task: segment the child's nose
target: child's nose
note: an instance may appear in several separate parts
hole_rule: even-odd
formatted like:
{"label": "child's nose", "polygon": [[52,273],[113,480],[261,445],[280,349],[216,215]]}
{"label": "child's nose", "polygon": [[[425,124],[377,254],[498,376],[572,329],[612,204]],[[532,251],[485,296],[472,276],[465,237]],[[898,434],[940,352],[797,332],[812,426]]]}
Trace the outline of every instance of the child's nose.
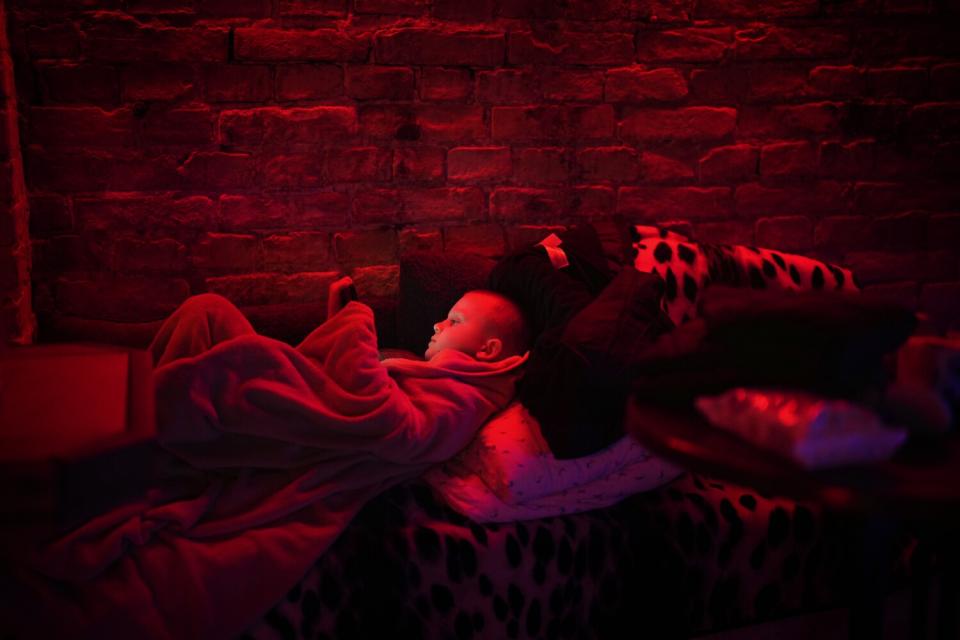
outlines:
{"label": "child's nose", "polygon": [[435,334],[440,332],[440,327],[441,327],[440,323],[437,323],[433,325],[434,332]]}

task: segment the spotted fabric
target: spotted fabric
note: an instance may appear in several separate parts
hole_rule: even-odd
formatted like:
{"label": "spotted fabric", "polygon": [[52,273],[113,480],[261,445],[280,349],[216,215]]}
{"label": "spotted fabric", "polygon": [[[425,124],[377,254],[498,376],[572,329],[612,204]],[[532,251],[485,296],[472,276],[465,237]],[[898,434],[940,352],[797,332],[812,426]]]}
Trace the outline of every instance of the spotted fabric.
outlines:
{"label": "spotted fabric", "polygon": [[747,286],[757,289],[788,290],[834,290],[855,291],[859,288],[850,270],[815,259],[768,249],[737,245],[698,243],[672,231],[650,226],[633,226],[632,233],[633,265],[640,271],[658,273],[665,281],[664,310],[676,325],[695,318],[698,297],[703,288],[712,283],[730,286]]}
{"label": "spotted fabric", "polygon": [[[679,637],[841,604],[849,590],[844,571],[857,550],[848,525],[825,516],[814,506],[774,497],[688,473],[661,489],[633,496],[617,505],[581,514],[506,524],[476,524],[436,500],[428,487],[419,481],[395,487],[368,504],[330,550],[245,637],[261,639],[332,638],[618,638],[624,628],[643,630],[642,638]],[[905,578],[912,541],[904,536],[892,561],[895,577]]]}

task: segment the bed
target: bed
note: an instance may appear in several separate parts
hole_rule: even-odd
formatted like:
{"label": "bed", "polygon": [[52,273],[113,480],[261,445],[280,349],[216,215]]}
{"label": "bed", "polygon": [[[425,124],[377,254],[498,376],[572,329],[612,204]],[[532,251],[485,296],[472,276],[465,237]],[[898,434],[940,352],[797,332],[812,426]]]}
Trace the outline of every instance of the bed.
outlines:
{"label": "bed", "polygon": [[[638,636],[677,638],[842,604],[852,579],[850,557],[855,544],[845,522],[826,516],[816,505],[795,502],[686,472],[666,484],[600,508],[504,522],[478,522],[452,508],[429,482],[419,479],[395,487],[368,503],[334,545],[244,637],[255,638],[361,637],[496,638],[571,638],[614,637],[624,629],[635,629]],[[802,257],[758,248],[702,245],[663,229],[634,227],[630,259],[637,268],[658,273],[667,282],[666,310],[678,325],[695,316],[697,293],[712,283],[770,288],[856,289],[850,271]],[[401,265],[400,316],[431,313],[409,301],[450,297],[449,287],[474,288],[485,265],[477,258],[416,257]],[[904,533],[898,539],[890,567],[897,581],[907,578],[916,541]]]}

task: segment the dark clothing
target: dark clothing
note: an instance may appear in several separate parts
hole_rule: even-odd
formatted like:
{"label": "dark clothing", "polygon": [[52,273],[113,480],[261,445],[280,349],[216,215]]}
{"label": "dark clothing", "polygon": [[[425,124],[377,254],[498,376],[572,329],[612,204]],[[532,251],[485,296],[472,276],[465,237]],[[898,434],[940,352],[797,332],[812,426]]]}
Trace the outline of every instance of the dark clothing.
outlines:
{"label": "dark clothing", "polygon": [[629,386],[622,355],[639,349],[673,326],[659,308],[664,286],[658,277],[626,267],[615,276],[609,269],[595,231],[584,225],[559,234],[570,266],[557,270],[542,247],[529,248],[501,260],[490,275],[489,288],[515,300],[524,310],[535,338],[526,370],[518,386],[518,397],[540,424],[541,430],[557,459],[589,455],[617,441],[623,434],[623,410]]}

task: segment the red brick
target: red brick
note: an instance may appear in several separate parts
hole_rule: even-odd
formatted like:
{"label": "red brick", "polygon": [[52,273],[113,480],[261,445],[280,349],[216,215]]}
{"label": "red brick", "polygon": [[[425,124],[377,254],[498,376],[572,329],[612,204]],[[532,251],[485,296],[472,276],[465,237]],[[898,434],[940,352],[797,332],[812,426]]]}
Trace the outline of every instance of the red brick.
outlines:
{"label": "red brick", "polygon": [[117,149],[102,153],[93,151],[47,153],[35,146],[27,152],[26,160],[31,169],[25,173],[32,186],[51,191],[73,191],[80,192],[103,191],[153,191],[174,190],[183,188],[185,180],[178,172],[176,161],[169,155],[151,155]]}
{"label": "red brick", "polygon": [[187,28],[146,26],[131,20],[96,23],[86,29],[82,47],[86,58],[91,61],[140,62],[166,61],[189,62],[226,62],[228,58],[228,28],[194,26]]}
{"label": "red brick", "polygon": [[695,238],[701,241],[711,243],[754,246],[753,225],[738,221],[724,221],[722,222],[703,222],[695,224]]}
{"label": "red brick", "polygon": [[462,181],[482,181],[497,180],[508,178],[511,174],[511,156],[509,147],[459,147],[450,150],[447,155],[447,171],[448,179]]}
{"label": "red brick", "polygon": [[640,174],[643,182],[647,184],[656,184],[682,182],[688,182],[695,178],[694,168],[689,164],[682,160],[649,152],[643,152],[640,161]]}
{"label": "red brick", "polygon": [[569,169],[563,148],[555,147],[548,148],[527,148],[516,150],[514,156],[514,177],[516,181],[522,184],[555,183],[567,181]]}
{"label": "red brick", "polygon": [[397,180],[413,182],[433,182],[443,179],[444,163],[446,153],[443,148],[435,147],[399,147],[395,149],[393,163],[393,174]]}
{"label": "red brick", "polygon": [[442,239],[440,230],[407,227],[400,231],[399,244],[399,248],[401,256],[412,252],[423,251],[438,251],[442,250]]}
{"label": "red brick", "polygon": [[789,66],[781,64],[761,64],[744,69],[744,93],[746,100],[753,103],[764,102],[773,102],[780,103],[805,97],[808,90],[808,71],[806,67]]}
{"label": "red brick", "polygon": [[814,175],[818,172],[817,150],[811,143],[804,141],[802,142],[786,142],[763,145],[760,154],[760,175],[765,178],[800,178]]}
{"label": "red brick", "polygon": [[480,102],[494,104],[523,104],[538,101],[539,97],[536,77],[530,71],[515,69],[499,69],[492,71],[480,72],[477,76],[477,97]]}
{"label": "red brick", "polygon": [[566,227],[558,225],[512,225],[506,228],[507,244],[511,251],[516,251],[538,243],[551,234],[557,234],[563,231]]}
{"label": "red brick", "polygon": [[381,229],[379,230],[349,231],[335,233],[333,237],[333,248],[336,259],[342,264],[351,266],[395,263],[397,255],[397,242],[396,233],[391,229]]}
{"label": "red brick", "polygon": [[368,36],[360,34],[352,34],[340,29],[328,29],[302,30],[256,27],[242,27],[235,30],[234,39],[234,52],[237,60],[247,60],[273,62],[310,61],[362,61],[366,59],[370,45]]}
{"label": "red brick", "polygon": [[131,230],[153,234],[208,229],[215,227],[216,207],[210,198],[204,196],[172,197],[118,194],[104,197],[79,197],[75,199],[74,210],[78,227],[86,231],[98,231],[113,232],[123,230]]}
{"label": "red brick", "polygon": [[221,229],[233,231],[249,231],[259,229],[283,227],[290,228],[312,228],[320,226],[343,227],[347,221],[350,205],[348,195],[339,192],[326,191],[310,193],[304,196],[237,196],[225,195],[220,197],[221,219]]}
{"label": "red brick", "polygon": [[470,70],[466,69],[437,67],[423,67],[420,72],[419,92],[421,100],[436,101],[466,101],[473,95],[473,79]]}
{"label": "red brick", "polygon": [[114,240],[110,249],[112,256],[112,269],[125,274],[178,274],[183,272],[187,269],[186,248],[181,242],[168,238],[164,238],[147,240],[135,237],[125,237]]}
{"label": "red brick", "polygon": [[399,295],[399,265],[378,265],[377,266],[359,267],[354,269],[351,274],[361,301],[369,301],[386,298],[396,300]]}
{"label": "red brick", "polygon": [[682,74],[675,69],[659,69],[648,71],[638,66],[607,70],[605,93],[605,99],[609,102],[618,102],[637,103],[651,101],[673,101],[686,97],[688,93],[687,83]]}
{"label": "red brick", "polygon": [[401,28],[377,34],[374,47],[376,58],[379,63],[428,65],[432,64],[486,67],[495,67],[503,64],[505,45],[503,34],[499,32],[447,29]]}
{"label": "red brick", "polygon": [[928,247],[935,249],[951,249],[956,250],[960,245],[960,215],[954,214],[947,214],[945,215],[933,215],[929,217],[928,224]]}
{"label": "red brick", "polygon": [[343,17],[347,15],[347,0],[280,0],[279,5],[279,10],[281,15],[292,15],[314,17]]}
{"label": "red brick", "polygon": [[282,100],[293,100],[324,99],[343,95],[343,82],[341,69],[334,65],[322,65],[298,64],[296,65],[281,65],[277,67],[277,99]]}
{"label": "red brick", "polygon": [[845,213],[849,207],[846,187],[842,183],[823,181],[812,185],[800,187],[768,187],[753,183],[744,184],[737,187],[735,197],[737,213],[743,215],[819,215]]}
{"label": "red brick", "polygon": [[34,239],[31,246],[31,255],[32,259],[31,270],[36,281],[36,274],[53,275],[80,274],[99,269],[106,270],[106,265],[94,258],[90,249],[90,242],[84,242],[80,236],[73,235],[59,236],[44,240]]}
{"label": "red brick", "polygon": [[162,319],[169,315],[184,300],[190,295],[190,288],[186,280],[170,278],[120,278],[108,280],[100,279],[95,281],[63,279],[58,280],[56,287],[56,297],[59,311],[68,315],[119,322],[143,322]]}
{"label": "red brick", "polygon": [[769,218],[761,218],[756,221],[756,229],[755,238],[758,246],[789,252],[804,252],[812,248],[813,240],[813,226],[810,218],[803,216],[781,216]]}
{"label": "red brick", "polygon": [[564,109],[564,134],[577,141],[585,141],[591,139],[603,139],[613,137],[616,126],[615,114],[612,105],[605,104],[593,106],[569,106]]}
{"label": "red brick", "polygon": [[820,173],[825,177],[841,178],[846,177],[863,177],[871,175],[874,166],[875,144],[874,140],[856,140],[848,143],[830,141],[821,143],[820,148]]}
{"label": "red brick", "polygon": [[495,0],[474,0],[468,3],[461,0],[433,0],[432,14],[436,19],[463,22],[477,22],[484,23],[491,19],[496,4]]}
{"label": "red brick", "polygon": [[330,182],[358,182],[385,181],[390,179],[392,160],[390,150],[379,147],[366,147],[344,148],[334,147],[326,151],[326,169],[325,174]]}
{"label": "red brick", "polygon": [[613,216],[616,205],[616,193],[613,188],[604,186],[577,186],[568,191],[565,195],[563,206],[563,215],[567,217],[604,218]]}
{"label": "red brick", "polygon": [[29,142],[49,147],[105,147],[133,147],[134,135],[134,119],[130,109],[119,109],[107,111],[94,107],[32,107],[27,115],[27,121],[30,127]]}
{"label": "red brick", "polygon": [[872,219],[868,229],[872,247],[890,250],[908,250],[926,247],[928,218],[927,214],[919,212],[909,212],[883,216]]}
{"label": "red brick", "polygon": [[267,102],[272,96],[272,75],[269,67],[261,65],[209,65],[204,68],[204,83],[206,100],[214,102]]}
{"label": "red brick", "polygon": [[120,69],[120,78],[123,100],[128,102],[139,101],[167,101],[195,95],[195,89],[197,85],[196,74],[192,64],[145,61],[125,64]]}
{"label": "red brick", "polygon": [[39,26],[30,26],[26,28],[26,35],[27,49],[31,58],[49,58],[60,59],[77,57],[80,49],[81,35],[77,24],[72,22],[65,22]]}
{"label": "red brick", "polygon": [[824,218],[817,222],[814,232],[814,245],[819,249],[836,251],[842,249],[848,250],[866,248],[869,244],[869,237],[868,232],[869,218],[862,216],[834,216]]}
{"label": "red brick", "polygon": [[917,100],[923,97],[927,91],[927,72],[926,68],[910,67],[892,67],[894,68],[872,69],[867,70],[867,79],[870,95],[882,97],[897,98],[907,100]]}
{"label": "red brick", "polygon": [[825,135],[837,133],[841,130],[841,123],[844,113],[843,104],[834,102],[820,102],[795,105],[784,105],[755,107],[749,106],[740,109],[737,130],[739,136],[763,138],[778,137],[790,137],[806,135]]}
{"label": "red brick", "polygon": [[940,283],[926,284],[922,287],[920,297],[920,308],[928,314],[937,328],[944,333],[960,331],[960,283],[955,282],[949,283]]}
{"label": "red brick", "polygon": [[577,32],[566,30],[555,30],[535,34],[528,31],[517,31],[509,33],[507,61],[512,65],[586,65],[613,66],[630,64],[634,59],[633,33],[589,32]]}
{"label": "red brick", "polygon": [[404,100],[412,100],[414,93],[414,77],[411,68],[403,67],[375,66],[367,65],[352,65],[347,67],[345,84],[346,88],[346,93],[349,97],[359,100],[381,99]]}
{"label": "red brick", "polygon": [[952,279],[956,277],[956,258],[954,254],[942,251],[898,252],[869,251],[847,253],[844,260],[844,265],[851,269],[861,283],[868,284],[906,280],[935,281]]}
{"label": "red brick", "polygon": [[263,239],[263,267],[272,271],[316,271],[322,268],[326,269],[330,262],[330,234],[303,231],[299,232],[270,235]]}
{"label": "red brick", "polygon": [[953,99],[960,98],[960,63],[949,63],[945,64],[940,64],[932,67],[930,73],[930,92],[932,97],[936,99]]}
{"label": "red brick", "polygon": [[324,174],[326,163],[324,154],[312,153],[292,153],[274,156],[264,160],[261,175],[261,184],[267,188],[276,189],[298,189],[322,187],[327,181]]}
{"label": "red brick", "polygon": [[562,210],[563,197],[557,190],[501,187],[494,190],[490,197],[490,213],[492,218],[511,221],[524,221],[557,217]]}
{"label": "red brick", "polygon": [[142,120],[142,141],[148,145],[188,145],[199,147],[212,145],[215,141],[215,114],[209,108],[166,109],[151,109]]}
{"label": "red brick", "polygon": [[352,136],[357,131],[357,116],[354,107],[338,106],[318,106],[319,107],[281,109],[274,107],[246,110],[230,110],[221,112],[220,123],[222,143],[243,146],[307,144],[325,144]]}
{"label": "red brick", "polygon": [[[29,226],[31,236],[46,236],[69,231],[73,229],[73,217],[67,200],[61,196],[53,195],[36,195],[29,198]],[[6,243],[0,240],[0,244],[12,244],[12,234]],[[0,234],[1,239],[4,234]]]}
{"label": "red brick", "polygon": [[862,182],[855,185],[854,192],[854,205],[856,211],[871,215],[879,213],[915,210],[923,210],[935,212],[953,212],[957,209],[960,196],[960,188],[952,186],[932,184],[924,185],[912,183],[876,183]]}
{"label": "red brick", "polygon": [[635,182],[639,176],[638,153],[631,147],[602,147],[585,149],[577,152],[577,160],[580,170],[580,176],[584,181],[594,181]]}
{"label": "red brick", "polygon": [[538,75],[540,89],[543,95],[544,99],[554,101],[572,101],[595,102],[603,99],[603,73],[599,71],[587,71],[563,69],[541,68]]}
{"label": "red brick", "polygon": [[290,274],[263,273],[236,275],[205,278],[208,291],[222,295],[238,305],[264,305],[291,302],[303,303],[308,302],[325,301],[331,284],[342,275],[336,271],[321,271]]}
{"label": "red brick", "polygon": [[504,230],[497,224],[481,224],[477,225],[448,227],[444,229],[444,250],[449,253],[455,253],[459,254],[468,253],[495,258],[503,256],[505,252]]}
{"label": "red brick", "polygon": [[954,158],[946,157],[938,157],[942,147],[925,146],[919,143],[912,145],[905,145],[895,139],[874,144],[874,162],[871,180],[903,180],[911,177],[926,179],[940,174],[947,175],[960,169]]}
{"label": "red brick", "polygon": [[699,171],[701,183],[709,183],[743,182],[756,178],[759,172],[758,165],[759,158],[757,148],[751,145],[741,144],[730,146],[718,147],[711,150],[699,160]]}
{"label": "red brick", "polygon": [[816,97],[847,97],[864,95],[866,85],[863,72],[860,68],[850,65],[844,66],[818,66],[810,71],[807,83],[807,94]]}
{"label": "red brick", "polygon": [[416,223],[446,220],[475,220],[483,217],[484,201],[484,193],[475,187],[459,188],[404,189],[399,193],[404,207],[403,221]]}
{"label": "red brick", "polygon": [[439,104],[419,106],[416,113],[416,123],[419,128],[423,141],[470,141],[485,137],[487,132],[483,116],[483,107],[476,105],[456,105]]}
{"label": "red brick", "polygon": [[733,212],[733,201],[731,189],[724,187],[620,187],[617,212],[622,214],[637,216],[652,220],[717,218],[730,217]]}
{"label": "red brick", "polygon": [[358,106],[359,130],[363,138],[414,141],[420,140],[422,132],[417,122],[417,114],[414,108],[408,106],[370,104]]}
{"label": "red brick", "polygon": [[249,154],[216,152],[193,152],[177,170],[183,177],[187,184],[197,189],[244,189],[249,188],[251,184],[257,184],[258,169],[253,159]]}
{"label": "red brick", "polygon": [[777,18],[816,16],[820,5],[816,0],[787,0],[782,2],[770,3],[759,0],[702,0],[697,5],[695,15],[699,18],[747,18],[753,20],[764,17]]}
{"label": "red brick", "polygon": [[768,59],[827,58],[844,56],[851,50],[851,43],[847,28],[828,28],[824,27],[792,28],[762,25],[736,31],[734,50],[737,60],[757,60]]}
{"label": "red brick", "polygon": [[84,64],[60,64],[42,69],[43,83],[47,97],[54,102],[105,104],[110,105],[117,103],[119,96],[119,81],[116,69],[108,66]]}
{"label": "red brick", "polygon": [[664,31],[651,31],[641,30],[638,37],[637,51],[638,59],[642,62],[656,61],[661,62],[717,62],[723,59],[732,46],[733,32],[732,27],[720,27],[710,28],[695,27]]}
{"label": "red brick", "polygon": [[735,109],[729,108],[697,107],[687,107],[672,109],[649,109],[627,108],[624,118],[620,123],[620,134],[624,139],[635,140],[643,142],[669,140],[692,142],[721,140],[731,136],[736,125],[737,113]]}
{"label": "red brick", "polygon": [[885,0],[882,4],[882,13],[892,15],[919,15],[931,13],[931,9],[928,2],[924,0]]}
{"label": "red brick", "polygon": [[690,72],[689,83],[690,96],[694,101],[711,105],[737,105],[746,94],[749,85],[747,69],[740,67],[726,67],[722,68],[694,69]]}
{"label": "red brick", "polygon": [[914,106],[909,113],[909,128],[912,134],[926,137],[953,138],[960,136],[960,102],[948,102],[944,103],[930,103]]}
{"label": "red brick", "polygon": [[266,18],[270,16],[271,10],[271,0],[205,0],[197,5],[197,11],[200,15],[215,18],[234,18],[238,17],[257,18]]}
{"label": "red brick", "polygon": [[353,200],[353,221],[360,224],[383,223],[393,223],[401,218],[403,208],[396,189],[371,189],[367,188],[357,192]]}
{"label": "red brick", "polygon": [[546,139],[556,139],[564,136],[564,112],[560,106],[541,106],[537,107],[492,107],[491,112],[491,123],[492,137],[497,140],[516,141]]}
{"label": "red brick", "polygon": [[17,289],[19,285],[20,273],[20,261],[16,259],[8,253],[5,252],[0,255],[0,291],[5,297],[14,292],[13,290]]}
{"label": "red brick", "polygon": [[354,11],[357,13],[365,13],[395,15],[420,15],[426,12],[429,8],[431,3],[430,0],[354,0]]}

